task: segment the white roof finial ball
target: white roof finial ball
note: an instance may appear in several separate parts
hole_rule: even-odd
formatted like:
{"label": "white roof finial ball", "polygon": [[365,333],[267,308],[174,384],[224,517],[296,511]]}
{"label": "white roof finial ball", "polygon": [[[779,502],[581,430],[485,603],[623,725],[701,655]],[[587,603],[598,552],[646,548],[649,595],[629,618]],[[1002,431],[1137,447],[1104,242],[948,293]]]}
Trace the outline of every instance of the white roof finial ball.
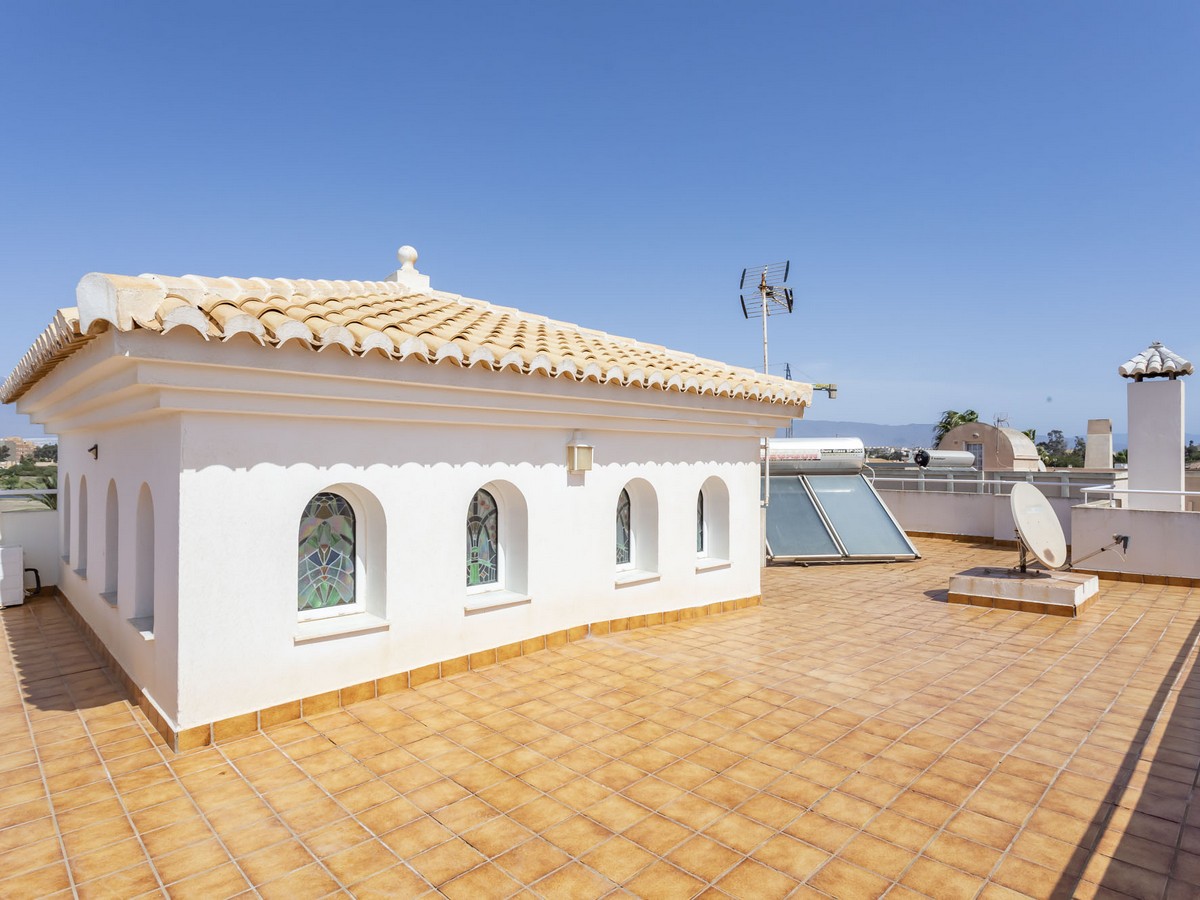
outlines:
{"label": "white roof finial ball", "polygon": [[415,264],[418,258],[418,253],[416,249],[409,245],[402,245],[397,252],[397,257],[401,264],[401,269],[407,271],[415,271]]}

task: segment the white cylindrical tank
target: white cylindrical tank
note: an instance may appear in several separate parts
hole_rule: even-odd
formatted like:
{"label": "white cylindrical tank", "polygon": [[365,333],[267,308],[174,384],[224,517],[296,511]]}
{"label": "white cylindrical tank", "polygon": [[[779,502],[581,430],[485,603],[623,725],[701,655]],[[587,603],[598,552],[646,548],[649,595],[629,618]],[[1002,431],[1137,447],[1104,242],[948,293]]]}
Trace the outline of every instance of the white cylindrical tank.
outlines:
{"label": "white cylindrical tank", "polygon": [[913,461],[920,467],[941,468],[971,468],[975,462],[975,457],[973,453],[967,451],[943,450],[938,449],[926,450],[917,450],[913,457]]}
{"label": "white cylindrical tank", "polygon": [[807,474],[811,473],[832,474],[857,474],[863,470],[865,463],[865,449],[862,441],[857,438],[832,437],[828,438],[776,438],[769,441],[770,470],[772,475]]}

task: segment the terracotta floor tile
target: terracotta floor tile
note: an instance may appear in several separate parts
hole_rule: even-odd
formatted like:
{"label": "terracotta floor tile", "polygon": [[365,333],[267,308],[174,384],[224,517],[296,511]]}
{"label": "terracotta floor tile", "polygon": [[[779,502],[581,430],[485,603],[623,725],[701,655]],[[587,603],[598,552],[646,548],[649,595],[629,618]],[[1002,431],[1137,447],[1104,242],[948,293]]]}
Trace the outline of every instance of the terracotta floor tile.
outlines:
{"label": "terracotta floor tile", "polygon": [[771,838],[753,853],[753,859],[771,868],[782,872],[799,881],[805,881],[831,857],[828,853],[786,835],[781,834]]}
{"label": "terracotta floor tile", "polygon": [[924,855],[957,869],[980,878],[986,878],[1002,855],[1001,851],[956,835],[949,832],[942,832],[923,851]]}
{"label": "terracotta floor tile", "polygon": [[[1185,678],[1161,702],[1163,682],[1192,663],[1189,642],[1200,613],[1189,588],[1105,582],[1095,606],[1077,620],[950,606],[936,599],[950,573],[981,564],[1008,565],[1011,551],[921,538],[923,558],[912,564],[764,569],[762,607],[593,637],[177,756],[164,752],[143,713],[129,705],[53,598],[8,610],[0,623],[0,655],[20,641],[25,692],[0,705],[0,729],[15,739],[0,751],[0,851],[12,858],[0,896],[16,892],[23,877],[44,879],[42,894],[65,893],[60,834],[83,896],[157,891],[154,865],[194,895],[247,891],[243,870],[264,897],[319,897],[347,888],[356,896],[419,896],[435,887],[405,862],[417,860],[450,896],[600,896],[614,891],[711,896],[815,895],[912,897],[974,895],[991,900],[1077,890],[1078,897],[1150,894],[1161,900],[1200,894],[1200,806],[1189,806],[1186,793],[1200,768],[1200,692]],[[54,793],[41,794],[42,766]],[[879,599],[863,616],[863,596]]]}
{"label": "terracotta floor tile", "polygon": [[[633,842],[621,836],[615,836],[595,847],[581,858],[583,862],[617,884],[623,884],[654,861],[656,857]],[[713,849],[719,850],[718,845],[712,844]],[[689,867],[680,865],[686,870],[692,871]]]}
{"label": "terracotta floor tile", "polygon": [[538,896],[549,897],[569,897],[581,900],[590,900],[608,895],[616,886],[608,879],[596,872],[578,863],[568,863],[532,886]]}
{"label": "terracotta floor tile", "polygon": [[454,834],[431,817],[425,816],[389,832],[380,838],[402,859],[410,859],[453,838]]}
{"label": "terracotta floor tile", "polygon": [[215,897],[232,897],[251,887],[236,866],[229,863],[218,868],[209,870],[172,885],[169,891],[172,897],[193,898],[204,900]]}
{"label": "terracotta floor tile", "polygon": [[452,839],[412,858],[408,861],[420,875],[434,885],[439,886],[473,868],[484,861],[484,857],[470,845],[458,838]]}
{"label": "terracotta floor tile", "polygon": [[[663,856],[683,841],[693,832],[658,814],[652,814],[623,832],[623,836],[656,855]],[[710,829],[708,833],[713,834],[714,830]]]}
{"label": "terracotta floor tile", "polygon": [[790,876],[747,858],[740,863],[717,882],[716,887],[730,896],[747,900],[763,900],[786,897],[797,887],[798,882]]}
{"label": "terracotta floor tile", "polygon": [[239,858],[238,863],[254,885],[260,886],[281,877],[289,872],[303,868],[315,861],[311,853],[300,843],[294,839],[282,842]]}
{"label": "terracotta floor tile", "polygon": [[354,884],[398,863],[396,855],[384,844],[376,840],[370,840],[343,851],[323,858],[324,865],[344,884]]}
{"label": "terracotta floor tile", "polygon": [[837,858],[851,862],[860,867],[881,876],[889,881],[896,881],[912,861],[913,855],[911,850],[879,839],[869,834],[864,833],[858,835],[840,851]]}
{"label": "terracotta floor tile", "polygon": [[228,853],[215,838],[210,838],[171,853],[153,858],[153,864],[164,884],[168,885],[225,864],[230,860]]}
{"label": "terracotta floor tile", "polygon": [[289,873],[276,880],[257,888],[260,894],[267,900],[315,900],[329,895],[338,889],[337,881],[322,867],[316,863]]}
{"label": "terracotta floor tile", "polygon": [[605,841],[613,835],[612,830],[586,816],[577,815],[541,832],[543,837],[575,858],[579,857],[597,845]]}
{"label": "terracotta floor tile", "polygon": [[513,877],[524,884],[531,884],[570,862],[571,857],[556,846],[540,838],[535,838],[512,849],[496,858],[495,862]]}
{"label": "terracotta floor tile", "polygon": [[521,885],[508,876],[503,870],[494,865],[486,863],[441,886],[440,891],[452,900],[474,900],[485,897],[502,899],[512,896],[521,890]]}
{"label": "terracotta floor tile", "polygon": [[660,898],[664,900],[684,900],[695,896],[704,886],[704,882],[665,861],[659,860],[645,868],[625,885],[626,889],[637,896]]}
{"label": "terracotta floor tile", "polygon": [[952,900],[959,897],[972,896],[982,888],[983,883],[981,879],[945,865],[926,857],[919,857],[911,866],[900,881],[903,885],[924,893],[936,900]]}
{"label": "terracotta floor tile", "polygon": [[413,871],[405,866],[397,865],[376,874],[364,880],[349,886],[349,891],[354,897],[366,900],[392,900],[392,898],[413,898],[435,893],[433,887]]}
{"label": "terracotta floor tile", "polygon": [[[161,896],[161,885],[152,867],[148,864],[142,864],[81,884],[77,885],[78,897],[83,898],[126,898],[148,896]],[[4,897],[9,895],[1,893]]]}

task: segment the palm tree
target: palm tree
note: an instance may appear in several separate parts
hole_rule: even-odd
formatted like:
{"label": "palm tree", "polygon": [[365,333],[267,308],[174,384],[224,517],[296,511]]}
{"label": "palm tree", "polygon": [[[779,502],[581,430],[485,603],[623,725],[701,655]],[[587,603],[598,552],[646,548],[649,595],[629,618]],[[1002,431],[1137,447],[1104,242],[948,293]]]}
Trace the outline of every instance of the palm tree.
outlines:
{"label": "palm tree", "polygon": [[934,427],[934,446],[937,447],[948,432],[957,426],[978,421],[978,413],[972,409],[967,409],[962,411],[948,410],[944,411],[940,420]]}

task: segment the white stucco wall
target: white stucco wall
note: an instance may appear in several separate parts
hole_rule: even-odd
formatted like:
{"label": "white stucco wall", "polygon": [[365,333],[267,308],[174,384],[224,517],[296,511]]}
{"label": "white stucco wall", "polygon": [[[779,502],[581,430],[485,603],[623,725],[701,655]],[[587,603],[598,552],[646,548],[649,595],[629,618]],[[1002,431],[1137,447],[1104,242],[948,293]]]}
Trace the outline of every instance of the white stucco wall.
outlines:
{"label": "white stucco wall", "polygon": [[[94,426],[59,434],[60,537],[69,528],[67,547],[60,544],[57,584],[134,680],[144,688],[164,711],[176,708],[176,665],[178,642],[175,598],[178,592],[177,557],[172,553],[177,529],[180,441],[179,416],[165,416],[117,426]],[[140,555],[151,549],[136,542],[138,497],[144,483],[153,497],[155,520],[153,583],[154,640],[149,640],[129,621],[142,613],[135,601],[135,584]],[[109,582],[107,544],[113,538],[109,531],[106,503],[109,481],[115,482],[118,506],[116,597],[103,597]],[[87,528],[87,567],[80,567],[79,551],[80,531]],[[80,488],[86,478],[88,500],[86,523],[80,514]],[[97,445],[99,458],[93,459],[87,448]]]}
{"label": "white stucco wall", "polygon": [[[107,332],[52,371],[20,401],[19,409],[60,435],[61,483],[70,483],[69,520],[78,522],[78,478],[88,478],[89,563],[84,577],[73,559],[61,565],[60,587],[175,727],[185,728],[590,622],[754,596],[759,593],[758,442],[797,411],[752,401],[430,364],[290,346],[265,349],[246,338],[211,344],[183,328],[168,335]],[[299,517],[313,493],[339,489],[358,506],[364,630],[313,639],[325,626],[302,622],[295,608]],[[523,505],[526,525],[525,576],[508,585],[521,604],[464,615],[464,604],[482,601],[465,587],[465,516],[473,493],[492,483],[504,514]],[[619,587],[615,559],[615,511],[620,490],[635,479],[657,508],[656,571]],[[138,537],[135,512],[142,481],[153,489],[156,554],[153,641],[131,626]],[[696,491],[713,476],[728,490],[728,565],[698,565],[695,543]],[[107,484],[111,477],[119,489],[120,584],[116,609],[104,600]],[[576,430],[595,447],[596,469],[584,475],[565,472],[566,445]],[[515,532],[510,521],[500,540],[511,555]],[[71,525],[70,547],[78,546],[78,524]],[[93,442],[100,446],[99,460],[86,453]]]}
{"label": "white stucco wall", "polygon": [[1130,573],[1146,575],[1200,578],[1200,512],[1113,508],[1098,503],[1076,506],[1072,511],[1073,528],[1077,538],[1078,549],[1074,555],[1079,556],[1110,543],[1117,534],[1129,536],[1128,550],[1123,553],[1124,559],[1112,550],[1102,553],[1080,564],[1090,570]]}
{"label": "white stucco wall", "polygon": [[[23,550],[23,568],[36,568],[44,588],[57,584],[60,564],[59,551],[59,513],[54,510],[44,508],[4,512],[0,517],[0,541],[6,546],[19,545]],[[34,582],[31,574],[26,579],[26,587],[32,587]]]}
{"label": "white stucco wall", "polygon": [[[310,423],[282,419],[252,430],[235,417],[188,417],[182,481],[180,611],[182,631],[180,725],[201,723],[580,624],[755,595],[759,592],[757,509],[753,440],[699,439],[688,442],[688,459],[668,460],[679,453],[678,441],[651,434],[609,432],[587,435],[596,447],[597,467],[586,475],[569,476],[563,464],[570,430],[492,429],[485,434],[457,427],[351,423],[328,428],[324,439],[314,442]],[[386,567],[383,604],[372,609],[391,625],[386,632],[343,636],[296,645],[297,533],[301,511],[313,494],[341,483],[373,496],[382,507],[386,533],[363,533],[364,540],[384,545],[378,563]],[[531,603],[466,615],[464,604],[481,599],[465,587],[465,523],[468,504],[477,489],[497,480],[520,492],[527,510],[527,585],[512,586]],[[615,583],[615,512],[619,492],[633,478],[645,479],[655,490],[658,510],[657,580],[619,587]],[[696,496],[706,477],[721,477],[730,493],[731,566],[698,573],[695,546]],[[501,548],[513,537],[504,531],[504,491],[494,491],[502,508]]]}
{"label": "white stucco wall", "polygon": [[[966,536],[989,537],[996,540],[1011,541],[1016,539],[1010,499],[1007,495],[969,494],[954,494],[933,492],[880,490],[880,495],[906,531]],[[1065,498],[1047,497],[1061,524],[1068,544],[1072,543],[1071,508],[1077,501]]]}

